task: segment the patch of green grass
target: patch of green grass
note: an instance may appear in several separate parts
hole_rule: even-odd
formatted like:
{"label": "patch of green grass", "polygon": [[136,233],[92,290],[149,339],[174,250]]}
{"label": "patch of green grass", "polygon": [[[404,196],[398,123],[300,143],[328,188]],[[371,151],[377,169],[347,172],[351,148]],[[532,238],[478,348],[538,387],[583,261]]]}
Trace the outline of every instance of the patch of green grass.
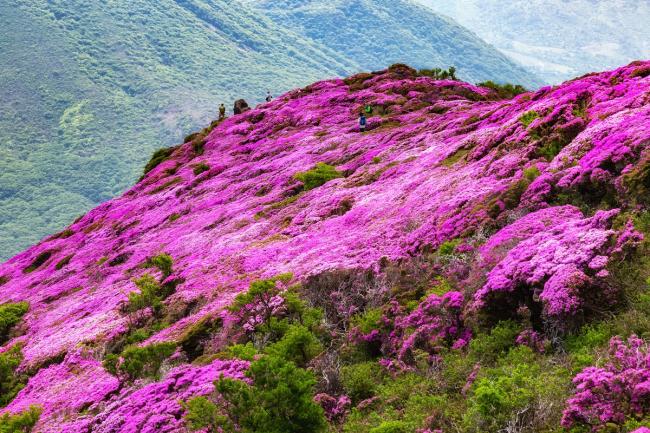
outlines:
{"label": "patch of green grass", "polygon": [[519,120],[522,125],[526,127],[528,127],[532,122],[540,117],[539,113],[534,110],[532,110],[525,113],[521,116]]}
{"label": "patch of green grass", "polygon": [[46,263],[47,263],[52,256],[56,252],[52,250],[48,250],[43,252],[36,256],[32,262],[22,271],[25,273],[31,273],[37,270],[42,267]]}
{"label": "patch of green grass", "polygon": [[197,176],[209,170],[210,168],[209,164],[203,163],[198,163],[193,166],[193,174]]}
{"label": "patch of green grass", "polygon": [[462,148],[460,149],[459,149],[451,155],[444,160],[442,161],[442,165],[446,167],[451,167],[453,166],[468,155],[470,153],[470,149]]}
{"label": "patch of green grass", "polygon": [[295,179],[303,183],[304,190],[308,191],[321,186],[334,179],[343,177],[342,173],[337,171],[336,168],[325,163],[320,162],[315,165],[315,167],[308,171],[296,173],[294,176]]}

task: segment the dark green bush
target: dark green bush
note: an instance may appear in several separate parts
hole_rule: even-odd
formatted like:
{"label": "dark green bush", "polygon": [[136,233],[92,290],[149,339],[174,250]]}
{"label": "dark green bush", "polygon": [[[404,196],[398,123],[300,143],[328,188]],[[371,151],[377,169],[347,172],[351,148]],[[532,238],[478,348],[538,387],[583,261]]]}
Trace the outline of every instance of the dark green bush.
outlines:
{"label": "dark green bush", "polygon": [[41,253],[34,259],[30,265],[23,270],[24,273],[29,273],[33,272],[38,269],[46,263],[51,257],[55,251],[48,250]]}
{"label": "dark green bush", "polygon": [[198,176],[204,172],[208,171],[210,168],[210,166],[208,164],[204,163],[200,163],[195,165],[194,164],[193,171],[194,175]]}
{"label": "dark green bush", "polygon": [[296,367],[293,363],[274,356],[267,356],[253,362],[247,374],[253,382],[252,387],[241,381],[222,378],[216,384],[216,390],[227,402],[225,412],[232,422],[238,424],[243,433],[313,433],[326,431],[326,422],[322,408],[313,401],[313,389],[316,382],[312,373]]}
{"label": "dark green bush", "polygon": [[569,394],[570,374],[564,368],[547,363],[543,358],[533,353],[531,349],[523,345],[512,349],[508,355],[501,359],[496,367],[483,372],[472,387],[472,393],[464,419],[467,432],[500,432],[511,426],[526,425],[530,431],[554,431],[560,423],[562,411],[562,405],[556,403],[565,401]]}
{"label": "dark green bush", "polygon": [[269,346],[266,351],[269,354],[292,362],[302,368],[306,367],[307,363],[322,351],[322,345],[313,333],[308,330],[305,326],[299,325],[290,325],[282,338],[277,342]]}
{"label": "dark green bush", "polygon": [[9,303],[0,305],[0,344],[2,344],[9,339],[9,331],[17,324],[18,324],[22,317],[29,309],[29,304],[25,302],[20,302],[18,303]]}
{"label": "dark green bush", "polygon": [[107,371],[114,375],[126,378],[128,380],[134,380],[145,377],[158,378],[158,373],[163,361],[171,356],[176,351],[176,343],[166,342],[142,347],[133,346],[126,349],[119,356],[114,354],[108,355],[104,361],[104,366]]}
{"label": "dark green bush", "polygon": [[61,270],[64,267],[68,265],[71,260],[74,256],[74,254],[72,254],[65,257],[58,262],[57,263],[55,266],[56,271],[57,270]]}
{"label": "dark green bush", "polygon": [[294,176],[295,179],[303,183],[304,190],[310,190],[318,187],[334,179],[343,177],[343,174],[337,171],[333,166],[323,163],[317,163],[313,169],[303,172],[296,173]]}
{"label": "dark green bush", "polygon": [[163,148],[159,149],[155,151],[150,160],[145,166],[143,172],[143,176],[150,172],[163,162],[169,159],[173,153],[179,146],[173,146],[175,147]]}
{"label": "dark green bush", "polygon": [[188,401],[184,406],[186,411],[185,420],[188,427],[191,431],[201,430],[206,429],[210,432],[217,432],[220,427],[230,427],[231,425],[226,416],[219,414],[219,409],[216,404],[205,397],[195,397]]}
{"label": "dark green bush", "polygon": [[173,270],[173,260],[171,256],[167,254],[163,253],[156,256],[150,258],[146,263],[146,267],[154,267],[159,269],[162,274],[161,281],[164,280],[172,274]]}
{"label": "dark green bush", "polygon": [[12,401],[16,395],[25,385],[27,381],[27,377],[16,372],[21,363],[23,358],[20,345],[15,345],[6,352],[0,354],[0,407],[5,406]]}
{"label": "dark green bush", "polygon": [[374,396],[376,392],[378,384],[378,379],[382,378],[381,368],[375,360],[346,366],[341,368],[341,381],[345,390],[347,395],[356,403]]}
{"label": "dark green bush", "polygon": [[0,418],[0,433],[27,433],[31,432],[33,428],[39,420],[42,410],[39,406],[30,406],[29,410],[16,414],[4,413]]}
{"label": "dark green bush", "polygon": [[131,292],[128,296],[129,303],[128,308],[130,312],[135,312],[150,307],[155,312],[159,312],[162,307],[162,303],[164,292],[159,282],[153,277],[153,276],[146,274],[135,280],[135,284],[140,290],[140,292]]}
{"label": "dark green bush", "polygon": [[503,84],[499,84],[492,81],[486,81],[477,84],[477,86],[482,87],[486,87],[494,91],[500,99],[510,99],[520,94],[525,93],[529,90],[520,85],[514,85],[509,83]]}

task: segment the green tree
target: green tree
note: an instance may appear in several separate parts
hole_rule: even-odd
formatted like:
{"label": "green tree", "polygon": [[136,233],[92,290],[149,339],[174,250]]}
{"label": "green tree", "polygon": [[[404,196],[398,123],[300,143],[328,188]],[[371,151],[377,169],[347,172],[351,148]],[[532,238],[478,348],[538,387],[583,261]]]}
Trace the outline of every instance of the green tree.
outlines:
{"label": "green tree", "polygon": [[[188,403],[189,410],[186,418],[191,428],[199,428],[219,426],[229,431],[236,424],[242,433],[315,433],[325,431],[326,423],[322,408],[313,401],[313,391],[315,379],[312,373],[299,368],[293,363],[276,356],[268,355],[252,363],[247,374],[253,383],[249,385],[243,381],[223,378],[216,382],[216,390],[227,403],[221,414],[217,407],[195,399]],[[222,416],[227,416],[229,420],[225,420]]]}

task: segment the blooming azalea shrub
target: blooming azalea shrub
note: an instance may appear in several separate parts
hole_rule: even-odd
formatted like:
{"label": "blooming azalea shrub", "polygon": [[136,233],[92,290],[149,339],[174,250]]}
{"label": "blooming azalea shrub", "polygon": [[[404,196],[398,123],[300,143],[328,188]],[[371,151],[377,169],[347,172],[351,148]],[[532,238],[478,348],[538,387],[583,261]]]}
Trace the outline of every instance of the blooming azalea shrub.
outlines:
{"label": "blooming azalea shrub", "polygon": [[351,335],[354,341],[368,344],[377,343],[384,355],[396,357],[399,361],[413,363],[418,350],[433,356],[442,347],[450,347],[459,348],[464,346],[468,343],[471,333],[464,325],[461,316],[464,305],[463,296],[460,292],[452,291],[443,295],[431,294],[411,312],[394,301],[389,304],[382,317],[376,317],[379,310],[371,310],[358,320],[361,325],[351,330]]}
{"label": "blooming azalea shrub", "polygon": [[650,356],[647,343],[634,335],[623,341],[619,336],[610,340],[609,359],[602,367],[591,366],[586,368],[573,379],[576,390],[575,395],[566,402],[568,406],[564,413],[562,420],[562,425],[568,428],[583,425],[596,430],[608,424],[622,425],[630,419],[642,419],[650,414]]}

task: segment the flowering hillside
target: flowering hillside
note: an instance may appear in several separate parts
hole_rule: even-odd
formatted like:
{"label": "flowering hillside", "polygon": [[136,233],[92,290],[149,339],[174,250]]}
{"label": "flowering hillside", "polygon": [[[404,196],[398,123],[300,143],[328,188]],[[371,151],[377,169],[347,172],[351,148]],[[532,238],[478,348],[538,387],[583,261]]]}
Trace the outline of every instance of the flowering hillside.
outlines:
{"label": "flowering hillside", "polygon": [[[650,267],[645,255],[650,216],[646,211],[650,190],[650,62],[641,62],[502,100],[495,91],[452,80],[436,80],[400,64],[383,71],[313,84],[193,134],[184,145],[157,152],[141,181],[121,197],[97,207],[64,230],[0,265],[0,404],[7,405],[1,423],[26,422],[40,432],[328,431],[364,432],[547,431],[596,431],[615,424],[622,432],[650,426],[649,355],[643,338],[650,337],[650,296],[646,293]],[[370,105],[367,133],[358,132],[358,112]],[[279,394],[292,403],[286,411],[277,409]]]}

